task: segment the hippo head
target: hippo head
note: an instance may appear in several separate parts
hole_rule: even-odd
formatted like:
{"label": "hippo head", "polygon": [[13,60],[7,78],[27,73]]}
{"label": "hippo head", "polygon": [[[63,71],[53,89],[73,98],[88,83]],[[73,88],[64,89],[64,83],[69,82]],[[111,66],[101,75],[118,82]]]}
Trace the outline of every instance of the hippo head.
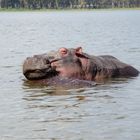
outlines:
{"label": "hippo head", "polygon": [[82,48],[80,47],[75,49],[73,48],[68,49],[66,48],[61,48],[57,51],[53,51],[47,54],[36,55],[32,57],[28,57],[24,62],[23,67],[23,73],[26,78],[30,80],[39,79],[49,78],[54,76],[58,75],[62,77],[75,78],[80,79],[84,79],[85,74],[84,70],[86,69],[83,66],[83,61],[87,61],[88,59],[88,57],[83,53],[82,52]]}
{"label": "hippo head", "polygon": [[52,69],[50,61],[48,56],[44,55],[36,55],[32,57],[28,57],[24,62],[23,67],[23,73],[26,78],[30,80],[38,79],[42,79],[48,77],[50,77],[56,75],[56,72]]}
{"label": "hippo head", "polygon": [[60,48],[54,58],[51,63],[51,67],[57,71],[55,72],[58,72],[60,76],[65,77],[71,78],[84,79],[85,75],[85,70],[83,66],[84,61],[87,61],[89,59],[87,55],[82,52],[82,48],[80,47],[79,47],[75,49],[73,48],[68,49],[66,48]]}

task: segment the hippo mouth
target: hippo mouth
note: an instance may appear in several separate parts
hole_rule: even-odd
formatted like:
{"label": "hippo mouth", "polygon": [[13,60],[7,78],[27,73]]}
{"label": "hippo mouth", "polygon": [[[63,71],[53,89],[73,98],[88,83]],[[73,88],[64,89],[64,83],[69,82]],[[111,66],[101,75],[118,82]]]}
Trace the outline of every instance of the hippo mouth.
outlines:
{"label": "hippo mouth", "polygon": [[28,70],[24,72],[25,77],[30,80],[40,79],[44,78],[48,76],[51,70],[51,68],[46,68],[48,69],[38,69],[32,70]]}
{"label": "hippo mouth", "polygon": [[57,72],[50,67],[51,68],[45,69],[40,69],[32,70],[28,70],[28,71],[24,73],[25,77],[30,80],[38,80],[48,78],[50,78],[58,75],[58,72]]}

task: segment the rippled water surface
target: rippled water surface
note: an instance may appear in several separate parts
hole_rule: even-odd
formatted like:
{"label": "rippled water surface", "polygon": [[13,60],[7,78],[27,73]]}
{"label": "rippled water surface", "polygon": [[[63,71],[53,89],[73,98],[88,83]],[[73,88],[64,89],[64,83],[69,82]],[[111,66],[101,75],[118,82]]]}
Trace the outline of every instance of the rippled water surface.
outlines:
{"label": "rippled water surface", "polygon": [[140,138],[140,76],[135,78],[127,79],[115,79],[111,81],[108,81],[101,85],[95,86],[91,88],[67,89],[43,86],[29,84],[25,82],[25,78],[22,74],[22,65],[25,58],[34,54],[38,54],[57,49],[61,47],[70,47],[83,46],[83,50],[88,53],[93,55],[110,54],[132,65],[140,70],[140,10],[130,11],[117,11],[89,11],[81,12],[77,11],[41,12],[1,12],[0,15],[0,121],[0,140],[73,140],[139,140]]}

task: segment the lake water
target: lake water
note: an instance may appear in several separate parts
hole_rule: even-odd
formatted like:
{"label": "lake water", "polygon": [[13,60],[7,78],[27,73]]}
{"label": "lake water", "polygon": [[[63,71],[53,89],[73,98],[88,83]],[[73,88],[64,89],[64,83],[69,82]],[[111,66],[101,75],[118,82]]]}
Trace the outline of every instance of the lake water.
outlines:
{"label": "lake water", "polygon": [[0,15],[0,121],[0,140],[127,140],[140,140],[140,76],[128,79],[116,79],[107,82],[101,85],[90,88],[72,89],[66,90],[62,88],[59,88],[26,84],[24,76],[22,74],[22,66],[24,59],[28,56],[47,52],[51,50],[55,50],[61,47],[73,47],[82,46],[84,52],[94,55],[109,54],[114,56],[125,62],[130,64],[140,70],[140,10],[129,11],[125,10],[121,11],[103,11],[69,11],[47,12],[1,12]]}

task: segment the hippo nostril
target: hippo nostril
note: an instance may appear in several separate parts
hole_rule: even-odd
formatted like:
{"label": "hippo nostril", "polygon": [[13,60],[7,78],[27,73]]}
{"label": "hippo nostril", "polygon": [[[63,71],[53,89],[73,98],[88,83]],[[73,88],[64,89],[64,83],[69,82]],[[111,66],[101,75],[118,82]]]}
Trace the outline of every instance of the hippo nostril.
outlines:
{"label": "hippo nostril", "polygon": [[49,59],[45,58],[44,60],[43,58],[43,63],[49,65],[47,64],[51,64],[50,63]]}
{"label": "hippo nostril", "polygon": [[50,61],[48,60],[46,60],[46,64],[50,64]]}

